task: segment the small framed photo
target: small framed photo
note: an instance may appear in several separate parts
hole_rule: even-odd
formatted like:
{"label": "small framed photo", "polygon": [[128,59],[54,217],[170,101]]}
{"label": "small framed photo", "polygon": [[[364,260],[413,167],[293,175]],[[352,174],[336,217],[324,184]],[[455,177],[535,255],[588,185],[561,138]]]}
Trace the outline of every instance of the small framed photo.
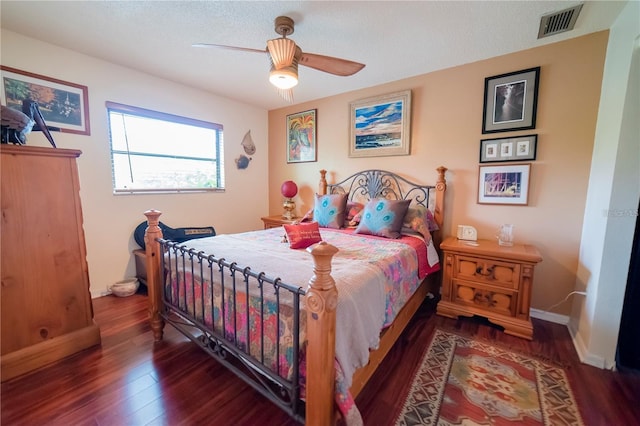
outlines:
{"label": "small framed photo", "polygon": [[316,116],[317,110],[314,109],[289,115],[286,118],[287,140],[287,163],[313,162],[317,160],[317,136],[316,131],[317,120]]}
{"label": "small framed photo", "polygon": [[367,157],[386,156],[409,155],[410,149],[411,90],[404,91],[365,99],[350,103],[351,112],[349,157]]}
{"label": "small framed photo", "polygon": [[22,101],[26,99],[36,101],[47,126],[58,128],[62,132],[90,135],[90,125],[88,103],[88,90],[86,86],[68,82],[4,66],[0,66],[2,80],[0,102],[8,107],[22,112]]}
{"label": "small framed photo", "polygon": [[482,134],[535,128],[540,66],[529,69],[485,78]]}
{"label": "small framed photo", "polygon": [[516,137],[492,139],[485,139],[481,140],[479,161],[480,163],[499,162],[516,161],[535,160],[537,147],[537,134]]}
{"label": "small framed photo", "polygon": [[480,166],[479,171],[478,196],[478,204],[484,204],[521,205],[528,205],[528,200],[530,173],[531,164],[519,164],[517,165]]}

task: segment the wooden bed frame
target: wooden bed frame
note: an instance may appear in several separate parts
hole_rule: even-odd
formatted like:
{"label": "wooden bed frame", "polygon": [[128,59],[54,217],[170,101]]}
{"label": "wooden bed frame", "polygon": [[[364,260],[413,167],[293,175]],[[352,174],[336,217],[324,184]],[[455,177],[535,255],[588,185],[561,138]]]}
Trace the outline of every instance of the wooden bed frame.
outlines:
{"label": "wooden bed frame", "polygon": [[[313,258],[314,266],[305,297],[305,308],[307,312],[306,402],[305,423],[311,425],[330,425],[336,422],[336,408],[334,403],[336,310],[338,291],[334,280],[331,275],[331,259],[338,249],[330,244],[322,242],[307,248]],[[397,316],[392,324],[383,331],[378,349],[371,351],[368,364],[354,373],[350,392],[354,398],[358,395],[431,290],[438,291],[440,273],[428,275]],[[145,236],[149,313],[150,323],[156,343],[162,339],[165,322],[163,318],[163,281],[160,240],[163,235],[158,225],[161,212],[156,210],[145,211],[148,223]],[[337,184],[327,184],[325,170],[320,170],[319,195],[334,193],[356,176],[356,185],[352,184],[347,192],[366,186],[367,194],[394,199],[398,194],[388,194],[394,191],[384,179],[390,179],[414,186],[415,184],[393,173],[377,170],[369,170],[355,174]],[[433,199],[421,200],[417,202],[430,208],[438,225],[442,230],[444,214],[443,210],[446,185],[445,173],[447,168],[441,166],[437,170],[437,183],[431,188]],[[435,232],[433,238],[437,248],[441,239],[440,232]],[[410,198],[410,194],[403,193],[400,198]]]}

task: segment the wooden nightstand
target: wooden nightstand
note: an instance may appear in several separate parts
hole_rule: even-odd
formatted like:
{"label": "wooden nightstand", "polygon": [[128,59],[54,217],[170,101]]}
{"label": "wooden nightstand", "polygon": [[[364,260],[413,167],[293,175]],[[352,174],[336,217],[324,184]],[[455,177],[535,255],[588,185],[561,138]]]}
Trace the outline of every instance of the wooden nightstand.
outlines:
{"label": "wooden nightstand", "polygon": [[264,229],[274,228],[279,227],[285,224],[291,224],[295,222],[300,220],[302,218],[297,218],[290,220],[282,218],[282,215],[276,215],[270,216],[260,218],[264,224]]}
{"label": "wooden nightstand", "polygon": [[533,327],[529,315],[534,266],[543,259],[537,249],[531,245],[515,244],[510,247],[499,246],[496,240],[478,240],[475,246],[451,236],[440,244],[443,254],[443,279],[441,299],[437,306],[437,314],[453,318],[460,315],[467,316],[479,315],[504,328],[505,333],[529,339],[533,337]]}

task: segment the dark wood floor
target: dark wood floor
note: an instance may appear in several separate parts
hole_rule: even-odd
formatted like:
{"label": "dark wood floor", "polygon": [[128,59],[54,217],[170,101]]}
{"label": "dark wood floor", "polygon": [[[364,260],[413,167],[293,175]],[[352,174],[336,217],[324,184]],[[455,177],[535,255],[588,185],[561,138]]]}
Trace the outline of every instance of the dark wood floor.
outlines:
{"label": "dark wood floor", "polygon": [[[164,342],[154,345],[146,319],[146,296],[138,294],[127,298],[105,297],[94,300],[95,318],[101,329],[102,345],[82,352],[45,368],[1,384],[1,424],[6,425],[295,425],[293,421],[275,406],[220,366],[192,343],[170,327],[166,328]],[[452,320],[435,315],[433,303],[426,301],[356,402],[367,425],[390,425],[400,409],[413,375],[436,327],[466,335],[472,335],[521,352],[543,357],[567,366],[568,375],[586,425],[640,425],[640,375],[625,375],[584,365],[579,362],[566,327],[534,319],[535,333],[532,342],[509,336],[479,320],[469,319]]]}

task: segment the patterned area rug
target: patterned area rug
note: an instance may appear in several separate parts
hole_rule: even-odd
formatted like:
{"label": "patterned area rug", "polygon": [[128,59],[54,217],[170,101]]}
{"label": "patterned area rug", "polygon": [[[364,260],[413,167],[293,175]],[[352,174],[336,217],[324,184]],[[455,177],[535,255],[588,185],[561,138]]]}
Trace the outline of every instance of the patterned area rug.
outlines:
{"label": "patterned area rug", "polygon": [[465,337],[437,330],[417,372],[396,425],[583,425],[582,421],[565,373],[562,369],[541,361]]}

